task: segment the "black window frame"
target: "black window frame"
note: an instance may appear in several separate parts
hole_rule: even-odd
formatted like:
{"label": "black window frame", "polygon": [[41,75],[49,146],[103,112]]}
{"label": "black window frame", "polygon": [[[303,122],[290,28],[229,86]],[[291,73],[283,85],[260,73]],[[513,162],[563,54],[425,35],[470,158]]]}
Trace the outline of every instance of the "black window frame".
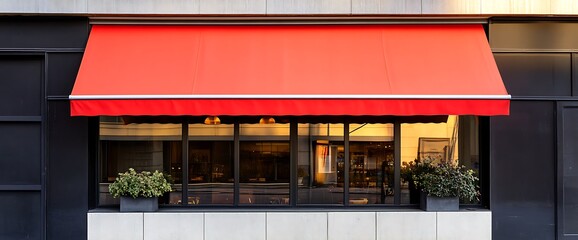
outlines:
{"label": "black window frame", "polygon": [[[240,124],[244,122],[245,118],[241,117],[239,119],[231,121],[234,127],[233,142],[233,172],[234,176],[233,205],[213,205],[209,204],[203,205],[191,205],[187,203],[188,193],[187,183],[182,185],[182,204],[161,204],[161,208],[221,209],[237,208],[242,209],[302,209],[313,208],[356,209],[378,208],[399,209],[412,209],[419,208],[418,204],[401,204],[401,194],[394,194],[394,204],[349,205],[349,184],[344,184],[344,203],[339,205],[331,204],[297,204],[298,186],[297,179],[298,157],[298,123],[306,123],[315,117],[288,117],[289,130],[290,156],[290,171],[289,204],[285,205],[280,204],[270,205],[259,204],[255,205],[239,204],[240,190],[239,186],[240,180],[239,175],[240,165],[240,144],[241,140],[240,131]],[[394,150],[394,193],[401,193],[401,124],[410,123],[416,123],[439,122],[440,116],[435,116],[431,118],[419,116],[399,117],[395,116],[371,117],[362,117],[346,116],[344,117],[329,117],[330,121],[317,121],[328,123],[340,123],[344,124],[343,140],[345,149],[345,169],[349,169],[350,165],[349,158],[350,143],[349,128],[351,123],[386,123],[393,124]],[[479,137],[479,184],[480,198],[477,204],[459,204],[463,208],[489,209],[490,190],[489,186],[490,152],[489,142],[490,116],[477,116],[480,122],[478,127]],[[100,167],[102,159],[98,150],[100,146],[98,117],[95,117],[94,127],[92,133],[96,135],[93,139],[97,142],[95,149],[91,154],[94,160],[95,174],[92,178],[94,197],[94,208],[115,207],[119,205],[101,205],[98,201],[99,196],[98,187],[101,171]],[[182,123],[182,169],[183,179],[188,179],[188,149],[189,137],[188,126],[192,121],[187,117],[172,117],[171,123]],[[344,183],[349,183],[349,171],[345,171],[344,178]]]}

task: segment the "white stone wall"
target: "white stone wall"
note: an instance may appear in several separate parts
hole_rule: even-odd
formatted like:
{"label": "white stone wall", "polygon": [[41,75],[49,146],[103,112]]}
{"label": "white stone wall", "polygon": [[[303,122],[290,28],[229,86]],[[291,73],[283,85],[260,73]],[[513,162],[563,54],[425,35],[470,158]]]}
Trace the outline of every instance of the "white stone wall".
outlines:
{"label": "white stone wall", "polygon": [[404,15],[404,14],[419,15],[457,14],[464,15],[578,15],[578,1],[574,0],[0,0],[0,13],[21,13],[50,14],[54,13],[93,14],[166,14],[189,15],[205,14],[268,15],[305,14],[310,15],[327,14],[350,15],[383,14]]}
{"label": "white stone wall", "polygon": [[349,239],[362,240],[401,239],[410,240],[414,239],[433,240],[491,240],[491,211],[428,212],[413,210],[415,211],[393,212],[388,211],[380,212],[171,212],[137,213],[102,212],[88,213],[88,240],[106,240],[110,239],[137,240],[169,239],[174,240],[186,239],[191,240],[220,240],[225,239],[246,240],[290,240],[294,239],[309,240],[344,240]]}

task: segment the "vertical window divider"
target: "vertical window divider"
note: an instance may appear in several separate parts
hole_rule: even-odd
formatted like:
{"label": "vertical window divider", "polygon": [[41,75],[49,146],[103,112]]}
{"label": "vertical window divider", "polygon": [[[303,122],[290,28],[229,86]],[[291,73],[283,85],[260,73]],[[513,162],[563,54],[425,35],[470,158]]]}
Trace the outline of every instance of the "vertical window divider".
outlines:
{"label": "vertical window divider", "polygon": [[234,151],[233,155],[234,159],[233,167],[234,165],[234,206],[239,206],[240,190],[240,137],[240,127],[239,123],[234,123],[234,145],[233,147]]}
{"label": "vertical window divider", "polygon": [[401,123],[397,118],[394,122],[394,205],[401,205]]}
{"label": "vertical window divider", "polygon": [[182,123],[182,139],[181,137],[182,145],[182,204],[184,205],[188,205],[188,178],[189,180],[188,173],[188,157],[189,153],[188,144],[188,130],[189,130],[188,126],[188,122],[185,118]]}
{"label": "vertical window divider", "polygon": [[290,201],[290,206],[296,206],[297,202],[298,188],[297,182],[298,162],[298,153],[299,149],[298,144],[298,123],[295,118],[292,118],[290,122],[290,193],[289,197]]}
{"label": "vertical window divider", "polygon": [[349,186],[350,158],[349,160],[350,152],[349,131],[349,121],[345,119],[344,124],[344,134],[343,138],[344,142],[344,183],[343,192],[344,190],[343,200],[344,206],[349,206]]}

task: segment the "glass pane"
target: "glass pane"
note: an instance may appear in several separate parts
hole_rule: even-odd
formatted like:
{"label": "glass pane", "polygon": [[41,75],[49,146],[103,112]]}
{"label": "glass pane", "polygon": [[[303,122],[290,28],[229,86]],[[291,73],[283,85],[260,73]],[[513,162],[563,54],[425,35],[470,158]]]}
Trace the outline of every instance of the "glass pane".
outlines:
{"label": "glass pane", "polygon": [[189,124],[189,153],[188,161],[189,167],[188,204],[193,205],[232,205],[234,201],[233,193],[234,191],[234,156],[233,145],[234,124],[228,124],[211,125],[201,124]]}
{"label": "glass pane", "polygon": [[112,198],[108,191],[108,185],[114,181],[119,172],[124,172],[133,167],[137,171],[153,171],[157,170],[170,175],[170,181],[174,191],[160,198],[160,203],[171,204],[175,204],[179,203],[182,195],[181,188],[182,178],[181,161],[182,157],[181,136],[181,124],[154,124],[127,123],[120,117],[101,117],[100,122],[100,144],[101,170],[99,182],[99,205],[115,204],[119,204],[119,199]]}
{"label": "glass pane", "polygon": [[196,141],[194,142],[189,142],[189,200],[188,204],[233,204],[233,189],[234,185],[233,168],[233,141]]}
{"label": "glass pane", "polygon": [[240,204],[279,204],[284,205],[289,204],[290,160],[289,124],[240,124],[240,131],[241,135],[240,150]]}
{"label": "glass pane", "polygon": [[298,204],[343,204],[344,168],[344,156],[343,134],[344,128],[343,124],[298,124],[299,131],[298,182]]}
{"label": "glass pane", "polygon": [[402,189],[401,204],[419,204],[419,190],[417,190],[414,183],[411,179],[412,169],[411,165],[418,161],[436,163],[449,161],[464,166],[469,169],[473,169],[477,177],[479,171],[478,122],[476,117],[472,116],[448,116],[447,122],[443,123],[423,123],[401,124],[401,131]]}
{"label": "glass pane", "polygon": [[393,141],[384,141],[380,142],[374,141],[369,142],[350,142],[350,169],[349,174],[350,178],[349,201],[350,204],[393,204],[394,198],[394,145]]}

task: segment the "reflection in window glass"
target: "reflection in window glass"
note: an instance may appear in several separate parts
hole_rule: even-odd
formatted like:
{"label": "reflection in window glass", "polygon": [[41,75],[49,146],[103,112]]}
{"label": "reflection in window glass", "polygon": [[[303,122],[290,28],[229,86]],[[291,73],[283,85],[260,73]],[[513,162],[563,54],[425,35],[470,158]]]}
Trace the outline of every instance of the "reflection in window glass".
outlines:
{"label": "reflection in window glass", "polygon": [[241,139],[240,146],[240,191],[239,204],[278,204],[285,205],[289,204],[290,160],[289,124],[240,124]]}
{"label": "reflection in window glass", "polygon": [[234,200],[234,178],[233,133],[234,126],[230,124],[209,125],[203,124],[189,124],[188,175],[189,179],[187,204],[192,205],[232,205]]}
{"label": "reflection in window glass", "polygon": [[234,200],[233,195],[234,188],[233,165],[233,141],[196,141],[194,142],[189,142],[189,185],[188,204],[225,204],[232,205]]}
{"label": "reflection in window glass", "polygon": [[298,182],[298,204],[343,204],[344,190],[344,170],[345,172],[343,136],[344,128],[343,124],[298,124],[299,139]]}
{"label": "reflection in window glass", "polygon": [[401,149],[402,171],[402,193],[401,204],[419,204],[419,192],[410,178],[406,170],[409,163],[416,161],[430,162],[434,164],[447,161],[462,165],[474,170],[477,176],[479,169],[478,138],[478,122],[476,117],[472,116],[449,116],[447,122],[441,123],[423,123],[401,124]]}
{"label": "reflection in window glass", "polygon": [[240,188],[241,193],[240,200],[241,204],[289,204],[290,159],[290,151],[289,142],[244,141],[240,143]]}
{"label": "reflection in window glass", "polygon": [[349,180],[350,178],[349,201],[350,204],[393,204],[394,200],[394,144],[392,140],[387,142],[350,142],[350,165]]}
{"label": "reflection in window glass", "polygon": [[181,193],[180,184],[182,181],[181,166],[182,152],[180,141],[181,137],[181,124],[148,124],[128,123],[119,117],[102,117],[100,123],[100,157],[101,169],[99,181],[99,205],[118,204],[119,200],[112,198],[108,191],[108,185],[114,181],[119,172],[124,172],[133,167],[137,171],[153,171],[157,170],[171,175],[170,180],[174,191],[160,198],[160,203],[165,203],[176,204],[180,199]]}

